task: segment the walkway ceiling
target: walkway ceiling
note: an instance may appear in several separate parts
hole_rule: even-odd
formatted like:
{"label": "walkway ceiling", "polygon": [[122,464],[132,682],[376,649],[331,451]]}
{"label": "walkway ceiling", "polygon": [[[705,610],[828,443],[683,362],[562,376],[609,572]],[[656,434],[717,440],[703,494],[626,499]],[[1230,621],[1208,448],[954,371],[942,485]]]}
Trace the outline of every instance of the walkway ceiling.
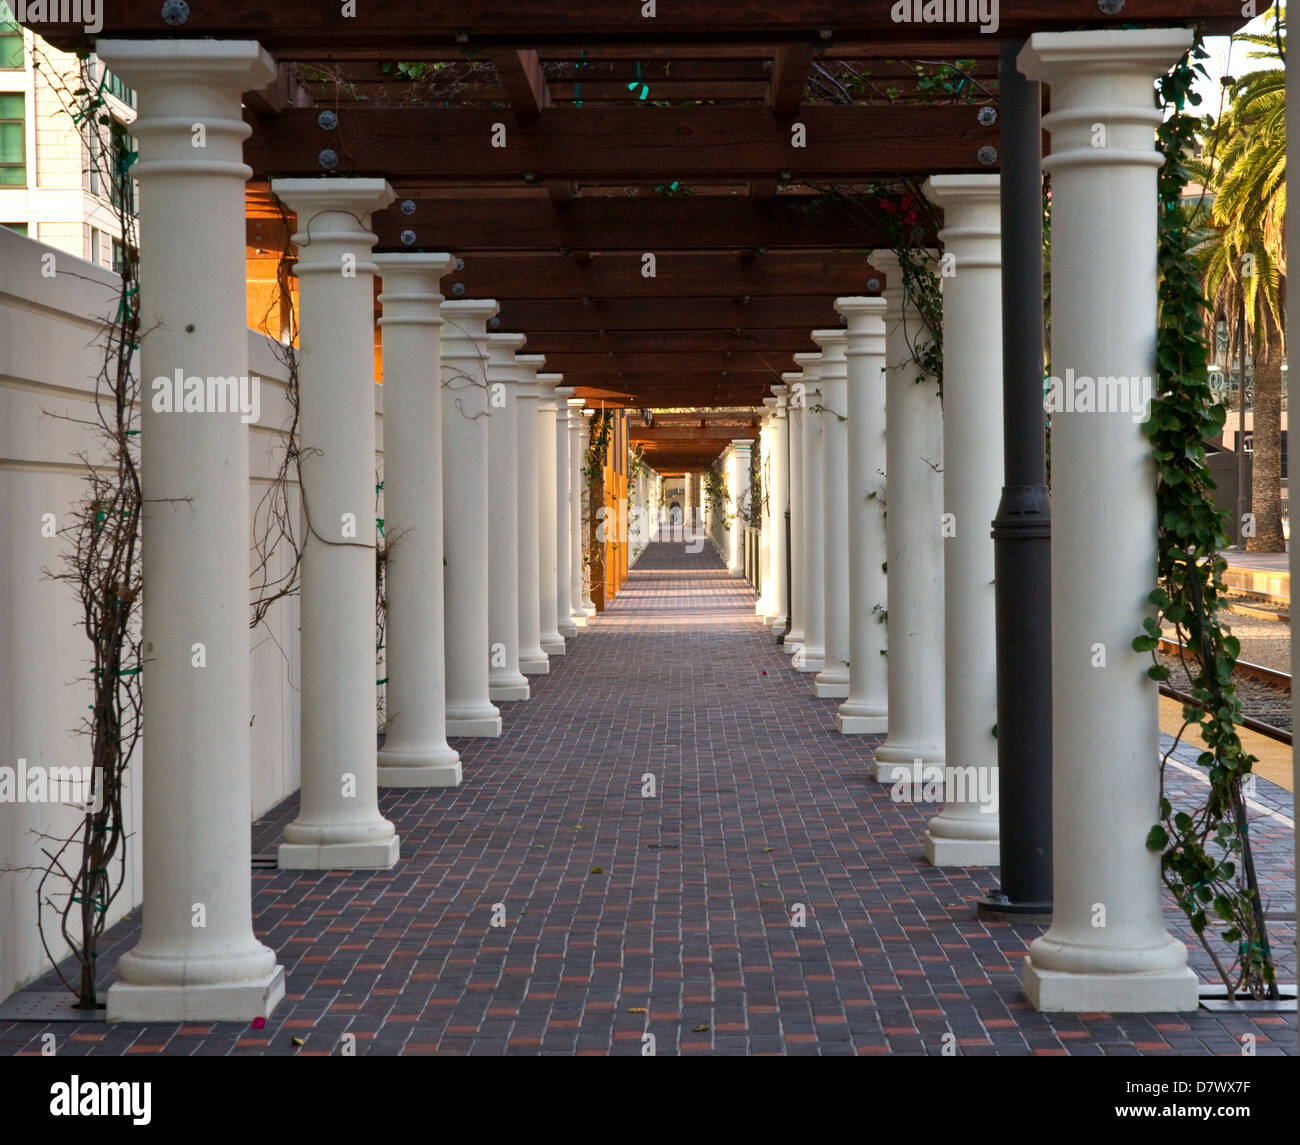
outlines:
{"label": "walkway ceiling", "polygon": [[[276,83],[245,98],[252,133],[244,152],[256,175],[248,191],[248,257],[274,261],[288,241],[283,219],[268,190],[269,177],[368,174],[389,178],[400,201],[372,218],[380,250],[451,250],[463,265],[443,282],[446,296],[499,299],[499,329],[522,331],[534,351],[592,403],[640,408],[757,407],[797,352],[814,351],[810,330],[841,324],[832,304],[839,295],[877,293],[884,283],[867,256],[889,240],[884,225],[904,179],[946,172],[996,172],[999,129],[994,115],[999,41],[1045,30],[1198,24],[1208,33],[1230,34],[1242,22],[1238,0],[1114,0],[1105,14],[1096,0],[999,0],[996,31],[980,30],[975,3],[946,4],[969,17],[944,23],[894,22],[892,0],[666,0],[592,4],[545,0],[396,0],[348,5],[317,0],[191,2],[183,24],[165,25],[160,0],[103,0],[103,36],[214,36],[258,39],[282,64]],[[716,457],[743,422],[728,428],[632,433],[657,468],[698,468]],[[960,96],[936,96],[929,77],[956,60],[968,78]],[[78,27],[43,22],[33,29],[63,48],[89,46]],[[938,215],[921,213],[914,220],[919,240],[934,244]]]}

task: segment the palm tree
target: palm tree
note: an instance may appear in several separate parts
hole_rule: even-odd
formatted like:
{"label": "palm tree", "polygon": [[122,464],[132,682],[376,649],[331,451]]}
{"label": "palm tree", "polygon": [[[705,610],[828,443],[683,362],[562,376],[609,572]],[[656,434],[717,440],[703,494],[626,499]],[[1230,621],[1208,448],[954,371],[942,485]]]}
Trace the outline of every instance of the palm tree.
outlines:
{"label": "palm tree", "polygon": [[1209,130],[1205,158],[1187,163],[1214,196],[1208,219],[1213,231],[1201,249],[1205,259],[1205,294],[1213,306],[1208,318],[1211,331],[1221,316],[1228,326],[1229,346],[1240,350],[1244,338],[1254,363],[1254,447],[1252,493],[1254,536],[1247,539],[1247,549],[1259,552],[1285,552],[1280,503],[1282,362],[1285,351],[1284,311],[1286,251],[1284,8],[1274,10],[1274,27],[1270,35],[1242,34],[1233,39],[1256,48],[1248,58],[1274,61],[1274,66],[1251,72],[1231,82],[1232,105]]}

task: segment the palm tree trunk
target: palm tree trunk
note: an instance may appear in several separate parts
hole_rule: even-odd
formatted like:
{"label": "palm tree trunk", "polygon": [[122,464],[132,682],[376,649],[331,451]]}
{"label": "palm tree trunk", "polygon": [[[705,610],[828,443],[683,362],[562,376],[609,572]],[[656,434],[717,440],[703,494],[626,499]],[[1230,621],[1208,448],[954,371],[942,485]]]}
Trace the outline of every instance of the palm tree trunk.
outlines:
{"label": "palm tree trunk", "polygon": [[1247,540],[1247,552],[1279,553],[1286,551],[1281,519],[1281,397],[1282,381],[1280,340],[1275,325],[1266,321],[1267,345],[1256,361],[1254,375],[1252,509],[1255,519],[1255,536]]}

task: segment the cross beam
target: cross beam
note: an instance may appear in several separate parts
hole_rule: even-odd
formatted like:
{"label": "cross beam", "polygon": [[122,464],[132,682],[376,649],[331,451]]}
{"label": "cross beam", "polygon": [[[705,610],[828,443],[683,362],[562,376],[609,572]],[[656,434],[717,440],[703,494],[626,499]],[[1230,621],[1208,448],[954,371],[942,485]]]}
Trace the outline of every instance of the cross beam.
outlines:
{"label": "cross beam", "polygon": [[485,254],[464,259],[464,270],[455,271],[444,280],[444,293],[451,297],[510,299],[584,298],[593,299],[639,299],[769,295],[833,297],[837,295],[878,293],[884,280],[861,253],[776,251],[745,260],[732,253],[695,254],[674,252],[636,254],[608,253],[586,256],[583,261],[552,254]]}
{"label": "cross beam", "polygon": [[[648,197],[578,197],[557,211],[549,196],[541,194],[500,199],[411,197],[406,211],[396,205],[373,215],[372,228],[378,236],[378,248],[452,250],[459,254],[480,250],[661,251],[791,247],[795,248],[868,249],[888,247],[890,240],[886,229],[856,214],[810,196],[786,196],[762,204],[739,196]],[[925,245],[937,245],[935,235],[927,235]],[[406,231],[415,237],[410,245],[402,240]]]}
{"label": "cross beam", "polygon": [[[638,0],[595,5],[577,0],[523,0],[467,6],[463,0],[387,0],[382,4],[323,3],[319,0],[224,0],[217,4],[192,3],[182,24],[166,24],[159,0],[102,0],[102,36],[220,36],[258,39],[277,52],[316,45],[358,50],[382,47],[391,50],[426,39],[475,44],[527,47],[560,40],[590,43],[606,39],[657,42],[734,38],[803,41],[858,39],[874,41],[1019,38],[1034,32],[1206,21],[1210,32],[1232,32],[1243,22],[1239,0],[1130,0],[1112,14],[1102,13],[1094,0],[1000,0],[996,30],[989,19],[980,24],[977,4],[947,2],[947,8],[967,19],[936,23],[894,20],[894,0],[773,0],[738,3],[733,0],[692,0],[688,3]],[[43,4],[40,17],[26,22],[46,38],[86,40],[80,5],[66,4],[64,13],[78,18],[47,20]],[[912,3],[907,14],[923,16],[923,5]]]}
{"label": "cross beam", "polygon": [[244,145],[245,160],[258,175],[309,177],[327,174],[382,177],[435,184],[484,180],[540,185],[546,181],[688,183],[708,179],[742,179],[781,174],[798,179],[854,181],[904,172],[927,174],[995,171],[998,127],[979,123],[979,109],[970,105],[807,106],[791,122],[776,118],[767,107],[738,105],[691,107],[553,107],[521,124],[511,112],[495,108],[450,109],[346,107],[339,111],[337,129],[323,130],[313,109],[287,109],[275,119],[254,119],[252,136]]}

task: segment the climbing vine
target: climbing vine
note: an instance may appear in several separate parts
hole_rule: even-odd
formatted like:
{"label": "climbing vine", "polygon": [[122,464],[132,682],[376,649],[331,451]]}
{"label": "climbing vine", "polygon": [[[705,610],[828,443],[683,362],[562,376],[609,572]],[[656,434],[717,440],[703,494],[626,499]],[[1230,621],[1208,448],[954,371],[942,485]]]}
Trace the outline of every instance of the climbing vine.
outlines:
{"label": "climbing vine", "polygon": [[[46,865],[23,868],[39,873],[37,927],[43,948],[63,984],[77,996],[77,1009],[98,1009],[96,977],[99,943],[126,875],[125,776],[141,737],[143,652],[139,628],[143,574],[140,543],[143,502],[140,472],[140,386],[136,355],[142,338],[132,168],[137,158],[104,95],[108,72],[101,64],[98,78],[84,56],[77,66],[78,87],[70,91],[59,66],[43,66],[51,87],[83,137],[93,170],[107,188],[122,235],[115,308],[100,328],[101,359],[90,416],[68,419],[90,429],[95,445],[78,456],[85,469],[82,496],[69,507],[69,523],[57,531],[68,544],[61,571],[47,574],[71,586],[80,607],[82,627],[89,642],[91,701],[80,731],[90,740],[89,784],[80,791],[85,800],[79,824],[66,834],[37,831]],[[79,981],[73,985],[51,946],[46,910],[54,914],[59,935],[79,967]],[[41,54],[34,62],[38,68],[50,62]]]}
{"label": "climbing vine", "polygon": [[730,497],[721,457],[702,473],[704,499],[710,507],[712,520],[720,523],[723,531],[729,531],[731,526],[724,508]]}
{"label": "climbing vine", "polygon": [[[1159,613],[1144,620],[1145,632],[1133,641],[1135,651],[1156,653],[1163,621],[1173,628],[1182,646],[1180,661],[1188,682],[1181,734],[1194,725],[1206,747],[1196,760],[1209,784],[1196,807],[1176,809],[1167,794],[1166,771],[1173,748],[1161,760],[1160,820],[1148,833],[1147,848],[1160,852],[1162,877],[1217,969],[1232,999],[1243,989],[1253,997],[1277,997],[1275,974],[1252,857],[1242,782],[1256,760],[1243,747],[1237,729],[1243,715],[1232,677],[1241,646],[1220,618],[1225,563],[1218,551],[1229,542],[1226,511],[1216,509],[1203,443],[1221,434],[1225,413],[1209,385],[1200,269],[1193,251],[1199,238],[1181,200],[1189,176],[1182,160],[1194,150],[1199,120],[1184,109],[1201,101],[1192,86],[1207,55],[1199,39],[1158,87],[1158,104],[1171,113],[1158,131],[1158,146],[1166,161],[1159,174],[1159,323],[1157,347],[1159,385],[1145,429],[1158,470],[1158,585],[1148,597]],[[1211,926],[1224,925],[1219,937],[1236,953],[1225,957],[1206,937]],[[1170,669],[1156,662],[1147,672],[1154,680],[1169,680]]]}

